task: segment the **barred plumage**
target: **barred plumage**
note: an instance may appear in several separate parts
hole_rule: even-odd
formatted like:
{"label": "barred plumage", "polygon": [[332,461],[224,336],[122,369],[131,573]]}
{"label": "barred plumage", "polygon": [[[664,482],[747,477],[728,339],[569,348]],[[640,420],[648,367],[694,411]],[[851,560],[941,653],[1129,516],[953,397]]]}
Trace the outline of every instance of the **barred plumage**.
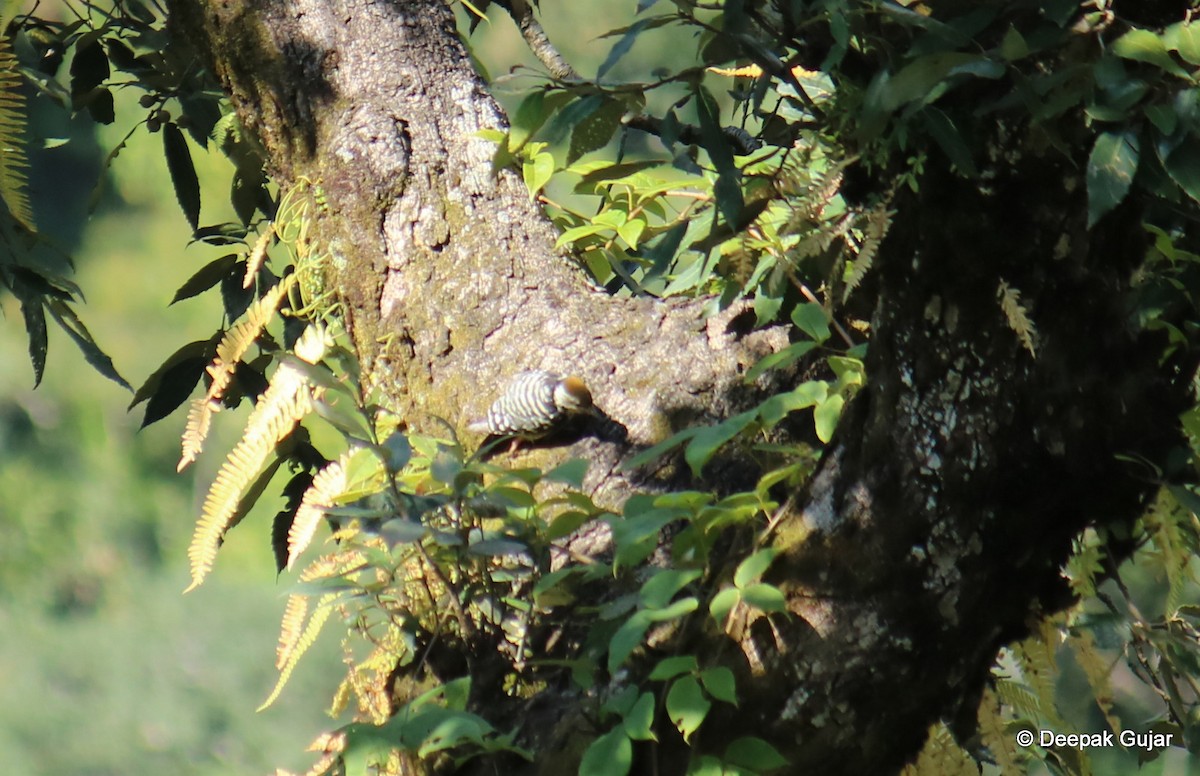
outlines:
{"label": "barred plumage", "polygon": [[540,370],[519,372],[510,382],[503,393],[491,406],[485,419],[473,422],[468,427],[471,431],[531,438],[543,436],[551,431],[571,413],[592,412],[592,397],[584,382],[576,376],[562,377],[556,374]]}

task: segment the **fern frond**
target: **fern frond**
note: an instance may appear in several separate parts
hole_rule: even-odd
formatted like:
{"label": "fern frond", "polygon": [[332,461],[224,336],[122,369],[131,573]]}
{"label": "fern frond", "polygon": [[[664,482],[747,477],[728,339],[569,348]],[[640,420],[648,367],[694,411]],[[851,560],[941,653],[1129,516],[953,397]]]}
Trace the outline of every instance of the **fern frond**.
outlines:
{"label": "fern frond", "polygon": [[1037,695],[1026,685],[1010,680],[1001,679],[996,682],[996,692],[1000,700],[1005,704],[1013,708],[1022,718],[1032,721],[1037,721],[1041,718],[1042,709]]}
{"label": "fern frond", "polygon": [[840,189],[843,179],[844,163],[830,165],[809,187],[806,198],[806,214],[813,221],[819,220],[826,208]]}
{"label": "fern frond", "polygon": [[872,267],[874,258],[891,224],[892,211],[888,210],[885,204],[880,204],[868,213],[861,243],[857,247],[857,251],[851,273],[847,279],[842,298],[844,303],[850,295],[860,284]]}
{"label": "fern frond", "polygon": [[978,776],[979,771],[978,767],[968,754],[959,747],[944,724],[938,723],[931,727],[927,740],[916,761],[903,769],[902,776]]}
{"label": "fern frond", "polygon": [[184,432],[182,436],[182,454],[177,466],[177,472],[180,472],[194,461],[202,451],[204,442],[210,429],[213,415],[221,409],[221,403],[216,400],[211,400],[206,397],[201,397],[193,401],[189,410]]}
{"label": "fern frond", "polygon": [[1010,286],[1002,279],[999,284],[997,294],[1003,312],[1009,326],[1017,335],[1023,346],[1036,358],[1037,331],[1035,326],[1021,302],[1019,290]]}
{"label": "fern frond", "polygon": [[1020,754],[1016,746],[1014,737],[1008,729],[1001,712],[1000,700],[991,688],[985,688],[977,714],[978,726],[982,743],[993,756],[1003,775],[1024,773],[1019,760]]}
{"label": "fern frond", "polygon": [[346,489],[346,465],[348,458],[344,455],[341,459],[332,462],[314,477],[312,484],[303,496],[289,532],[287,568],[291,568],[297,558],[309,545],[325,514],[325,509],[333,505],[335,499]]}
{"label": "fern frond", "polygon": [[1084,671],[1096,702],[1113,732],[1119,734],[1124,727],[1113,713],[1114,697],[1110,678],[1116,660],[1108,660],[1098,651],[1091,632],[1085,630],[1069,640],[1076,661]]}
{"label": "fern frond", "polygon": [[322,556],[312,561],[300,574],[300,580],[304,582],[337,577],[362,568],[366,563],[366,556],[358,549],[346,551],[339,551]]}
{"label": "fern frond", "polygon": [[276,668],[280,669],[287,663],[300,640],[302,633],[301,627],[308,612],[309,595],[297,593],[289,596],[281,622],[280,633],[277,648]]}
{"label": "fern frond", "polygon": [[274,236],[274,223],[268,225],[256,242],[248,256],[246,269],[243,281],[243,288],[250,288],[256,276],[267,258],[267,251]]}
{"label": "fern frond", "polygon": [[228,330],[218,345],[213,363],[206,368],[212,379],[206,398],[215,399],[223,396],[238,364],[272,318],[281,301],[285,297],[293,282],[292,277],[287,277],[250,305],[242,319]]}
{"label": "fern frond", "polygon": [[326,776],[332,772],[346,746],[346,733],[341,731],[337,731],[330,733],[321,733],[306,750],[312,752],[322,752],[322,757],[303,776]]}
{"label": "fern frond", "polygon": [[288,659],[280,669],[280,674],[276,684],[268,697],[257,710],[261,712],[272,704],[277,698],[284,688],[298,662],[305,652],[312,646],[333,609],[333,604],[337,597],[338,593],[327,593],[321,597],[306,627],[291,652]]}
{"label": "fern frond", "polygon": [[29,165],[24,136],[27,120],[24,97],[20,90],[22,81],[17,58],[12,50],[8,36],[0,36],[0,196],[16,221],[31,232],[36,231],[32,209],[27,194],[27,173]]}
{"label": "fern frond", "polygon": [[181,471],[193,462],[202,451],[204,442],[211,426],[212,416],[221,409],[220,399],[224,394],[239,362],[273,316],[279,304],[290,288],[293,282],[290,276],[279,283],[249,307],[243,320],[229,329],[218,344],[214,360],[206,369],[213,380],[205,396],[198,398],[192,403],[182,439],[181,457],[177,465],[177,471]]}
{"label": "fern frond", "polygon": [[188,553],[191,568],[192,582],[187,591],[197,587],[212,568],[217,550],[235,515],[242,492],[255,477],[275,448],[313,408],[312,392],[306,376],[290,363],[284,362],[275,372],[268,387],[248,420],[244,434],[221,468],[207,495]]}
{"label": "fern frond", "polygon": [[1019,658],[1021,669],[1027,683],[1036,695],[1042,717],[1059,728],[1065,727],[1058,713],[1055,701],[1056,679],[1058,672],[1055,655],[1059,633],[1051,618],[1046,618],[1039,627],[1039,631],[1019,644],[1014,650],[1015,655]]}

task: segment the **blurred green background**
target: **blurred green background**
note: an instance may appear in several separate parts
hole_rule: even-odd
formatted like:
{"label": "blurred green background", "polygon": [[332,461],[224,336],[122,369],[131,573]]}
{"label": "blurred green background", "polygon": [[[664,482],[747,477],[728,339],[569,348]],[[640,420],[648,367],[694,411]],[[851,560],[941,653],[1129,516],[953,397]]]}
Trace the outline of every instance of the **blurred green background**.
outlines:
{"label": "blurred green background", "polygon": [[[269,549],[270,513],[263,508],[232,534],[210,583],[186,596],[186,548],[204,491],[232,440],[218,436],[195,467],[176,475],[182,412],[139,432],[144,404],[129,413],[130,394],[95,371],[54,325],[44,382],[36,391],[19,304],[5,296],[0,335],[0,551],[0,747],[5,753],[4,773],[55,775],[268,773],[277,766],[303,771],[313,760],[303,749],[332,722],[321,713],[339,678],[337,636],[333,628],[297,672],[281,699],[263,713],[254,712],[275,683],[274,648],[289,579],[276,580]],[[190,233],[167,177],[160,136],[139,128],[106,175],[101,175],[101,160],[146,113],[130,90],[119,94],[116,124],[95,131],[88,120],[68,121],[62,110],[37,109],[29,146],[36,151],[30,184],[40,230],[72,255],[87,302],[78,311],[122,374],[135,387],[182,343],[208,337],[221,323],[219,301],[210,294],[167,307],[173,293],[195,270],[229,250],[189,243]],[[222,158],[192,146],[204,188],[203,222],[233,220],[227,204],[231,168]],[[88,200],[101,177],[105,191],[95,215],[87,217]],[[219,419],[228,431],[244,418],[244,409]],[[70,136],[66,146],[39,151],[48,138]]]}

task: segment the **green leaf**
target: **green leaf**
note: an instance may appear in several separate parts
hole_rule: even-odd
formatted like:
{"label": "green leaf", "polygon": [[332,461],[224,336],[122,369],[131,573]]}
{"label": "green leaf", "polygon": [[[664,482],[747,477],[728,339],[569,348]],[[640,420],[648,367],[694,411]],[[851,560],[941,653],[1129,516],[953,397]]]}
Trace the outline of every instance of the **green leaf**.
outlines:
{"label": "green leaf", "polygon": [[720,759],[710,755],[705,755],[699,758],[693,758],[689,765],[685,776],[728,776],[729,772],[723,765]]}
{"label": "green leaf", "polygon": [[823,308],[818,303],[807,303],[797,307],[792,313],[791,318],[794,324],[817,343],[823,343],[830,338],[829,318]]}
{"label": "green leaf", "polygon": [[564,231],[557,239],[555,247],[560,248],[567,244],[576,242],[585,237],[610,231],[613,228],[609,225],[601,223],[587,223]]}
{"label": "green leaf", "polygon": [[772,745],[760,738],[751,736],[739,738],[734,741],[726,748],[724,758],[731,764],[759,773],[785,767],[789,762]]}
{"label": "green leaf", "polygon": [[195,296],[213,287],[230,274],[238,263],[238,254],[228,254],[208,263],[187,280],[175,293],[169,305]]}
{"label": "green leaf", "polygon": [[[587,171],[583,173],[579,182],[574,189],[576,193],[585,194],[592,194],[597,193],[603,188],[603,184],[631,177],[636,173],[661,165],[660,161],[652,159],[632,162],[590,162]],[[581,165],[577,165],[571,169],[581,172]],[[639,186],[639,192],[644,196],[648,193],[641,191]],[[652,194],[659,192],[648,192]]]}
{"label": "green leaf", "polygon": [[546,94],[545,90],[538,89],[529,94],[519,105],[513,117],[508,137],[508,149],[512,152],[518,151],[542,125],[550,113],[546,110],[545,100]]}
{"label": "green leaf", "polygon": [[698,570],[664,569],[658,572],[643,584],[639,592],[639,597],[643,606],[648,609],[661,609],[669,604],[676,594],[688,584],[701,576],[702,572]]}
{"label": "green leaf", "polygon": [[828,443],[831,439],[842,411],[845,401],[841,394],[834,394],[821,401],[814,410],[814,420],[815,428],[818,438],[824,443]]}
{"label": "green leaf", "polygon": [[35,388],[39,385],[43,377],[48,346],[48,335],[45,317],[45,311],[41,295],[21,299],[21,308],[29,341],[28,350],[35,375]]}
{"label": "green leaf", "polygon": [[773,547],[768,547],[754,553],[741,562],[735,572],[734,585],[738,588],[744,588],[749,584],[758,580],[779,554],[779,550]]}
{"label": "green leaf", "polygon": [[641,235],[644,231],[646,227],[646,221],[635,218],[628,221],[617,229],[618,234],[628,245],[631,250],[636,250]]}
{"label": "green leaf", "polygon": [[692,734],[699,728],[711,707],[711,703],[706,699],[698,681],[693,676],[685,676],[675,680],[668,692],[665,705],[669,718],[681,733],[685,741],[689,741]]}
{"label": "green leaf", "polygon": [[198,179],[186,140],[183,134],[173,122],[162,126],[162,133],[165,158],[177,199],[189,224],[195,232],[197,228],[201,202],[201,197]]}
{"label": "green leaf", "polygon": [[910,102],[934,102],[945,90],[937,88],[942,82],[958,75],[970,75],[991,79],[999,78],[1004,72],[1004,66],[981,55],[962,52],[939,52],[919,57],[904,67],[884,84],[879,95],[881,109],[886,112],[891,112]]}
{"label": "green leaf", "polygon": [[76,51],[70,67],[72,96],[85,95],[100,85],[110,76],[110,67],[108,57],[96,36],[82,36],[76,46]]}
{"label": "green leaf", "polygon": [[1000,50],[1001,56],[1008,61],[1013,61],[1021,59],[1030,54],[1031,50],[1024,38],[1014,27],[1010,27],[1006,33],[1001,43]]}
{"label": "green leaf", "polygon": [[116,120],[116,103],[113,99],[113,91],[108,89],[96,89],[88,92],[82,103],[88,108],[88,115],[98,124],[109,125]]}
{"label": "green leaf", "polygon": [[133,388],[116,370],[111,358],[101,350],[84,324],[72,308],[60,299],[52,299],[47,302],[47,308],[63,330],[75,343],[84,356],[86,361],[101,374],[133,393]]}
{"label": "green leaf", "polygon": [[754,295],[753,306],[756,317],[756,325],[764,326],[777,320],[779,312],[782,308],[784,301],[783,295],[773,295],[761,286]]}
{"label": "green leaf", "polygon": [[616,566],[634,566],[646,559],[656,547],[658,535],[662,528],[679,517],[675,511],[654,509],[633,519],[615,519],[610,521],[614,541],[616,545]]}
{"label": "green leaf", "polygon": [[690,673],[698,669],[698,663],[696,657],[692,655],[682,655],[665,658],[660,661],[652,671],[648,678],[652,681],[665,681],[685,673]]}
{"label": "green leaf", "polygon": [[638,687],[631,685],[626,685],[607,699],[601,706],[602,718],[606,713],[624,718],[631,711],[638,698],[639,692]]}
{"label": "green leaf", "polygon": [[604,76],[631,48],[640,33],[654,20],[646,17],[635,22],[626,29],[623,36],[613,46],[604,61],[597,70],[596,80],[600,81]]}
{"label": "green leaf", "polygon": [[700,124],[702,145],[708,153],[719,176],[713,189],[718,209],[728,225],[740,229],[742,216],[745,206],[741,185],[741,175],[735,164],[732,149],[719,124],[718,104],[708,92],[702,88],[694,95]]}
{"label": "green leaf", "polygon": [[766,612],[782,612],[787,610],[786,601],[781,591],[775,586],[762,583],[757,583],[748,586],[740,591],[742,600],[747,604]]}
{"label": "green leaf", "polygon": [[1180,485],[1169,485],[1168,490],[1178,503],[1183,507],[1191,512],[1195,515],[1200,516],[1200,495],[1185,487]]}
{"label": "green leaf", "polygon": [[757,418],[757,410],[751,410],[732,417],[715,426],[704,427],[697,430],[685,452],[685,457],[695,477],[700,478],[704,466],[719,448],[738,434]]}
{"label": "green leaf", "polygon": [[641,610],[650,622],[664,622],[685,616],[696,610],[699,606],[698,600],[692,595],[675,601],[661,609],[647,609]]}
{"label": "green leaf", "polygon": [[642,642],[645,634],[652,622],[646,611],[638,611],[628,618],[617,630],[609,640],[609,651],[607,665],[609,673],[615,673],[630,655]]}
{"label": "green leaf", "polygon": [[552,541],[569,535],[589,520],[591,516],[586,512],[575,510],[567,510],[555,516],[550,523],[546,530],[546,539]]}
{"label": "green leaf", "polygon": [[1170,176],[1193,200],[1200,202],[1200,146],[1194,136],[1189,136],[1188,140],[1175,149],[1164,161],[1164,166]]}
{"label": "green leaf", "polygon": [[624,105],[620,100],[611,99],[605,101],[595,110],[576,124],[572,132],[567,157],[567,165],[572,164],[581,157],[586,154],[604,147],[613,137],[620,125],[620,121],[625,111]]}
{"label": "green leaf", "polygon": [[362,441],[370,440],[370,433],[367,422],[353,402],[343,395],[333,395],[326,393],[321,399],[314,401],[315,412],[323,419],[347,436]]}
{"label": "green leaf", "polygon": [[1200,65],[1200,24],[1194,22],[1179,22],[1168,27],[1164,30],[1162,38],[1165,46],[1169,49],[1177,52],[1182,59],[1193,65]]}
{"label": "green leaf", "polygon": [[450,485],[463,467],[463,461],[452,452],[443,448],[434,456],[429,468],[430,474],[435,480]]}
{"label": "green leaf", "polygon": [[542,477],[543,481],[558,482],[579,489],[583,487],[583,482],[589,464],[586,460],[577,458],[567,461],[548,472]]}
{"label": "green leaf", "polygon": [[842,356],[830,356],[827,360],[830,367],[842,385],[860,386],[865,382],[865,371],[862,359]]}
{"label": "green leaf", "polygon": [[709,606],[710,614],[720,627],[724,627],[726,618],[741,599],[741,591],[734,587],[727,587],[720,591],[712,600]]}
{"label": "green leaf", "polygon": [[773,368],[789,366],[797,361],[818,345],[816,342],[806,340],[794,343],[783,349],[759,360],[747,373],[744,379],[745,383],[752,383],[765,372]]}
{"label": "green leaf", "polygon": [[701,671],[699,678],[706,692],[715,699],[737,706],[738,702],[736,696],[736,682],[733,672],[728,668],[721,665]]}
{"label": "green leaf", "polygon": [[978,170],[975,164],[971,150],[964,139],[962,133],[945,113],[933,107],[927,107],[922,113],[926,127],[930,134],[953,164],[962,174],[973,178],[978,176]]}
{"label": "green leaf", "polygon": [[140,429],[166,417],[186,401],[205,372],[205,368],[209,362],[207,358],[200,356],[192,356],[171,364],[159,374],[157,387],[149,397]]}
{"label": "green leaf", "polygon": [[526,161],[523,165],[523,179],[532,199],[546,184],[550,179],[554,171],[555,164],[553,155],[544,151],[536,154],[532,160]]}
{"label": "green leaf", "polygon": [[1190,79],[1189,75],[1170,55],[1163,38],[1148,30],[1142,29],[1133,29],[1112,43],[1111,51],[1120,57],[1152,64],[1167,72],[1184,79]]}
{"label": "green leaf", "polygon": [[1105,132],[1097,138],[1090,156],[1086,175],[1088,191],[1088,224],[1089,228],[1097,223],[1100,218],[1119,204],[1127,194],[1138,166],[1139,148],[1137,136],[1130,132]]}
{"label": "green leaf", "polygon": [[131,409],[138,404],[148,399],[156,393],[165,373],[172,368],[180,363],[194,359],[200,359],[206,363],[210,360],[213,343],[209,340],[198,340],[185,344],[165,360],[144,382],[135,393],[127,409]]}
{"label": "green leaf", "polygon": [[579,766],[578,776],[624,776],[629,773],[632,763],[632,743],[622,727],[618,727],[601,736],[591,743],[585,752]]}
{"label": "green leaf", "polygon": [[627,736],[633,740],[657,740],[653,732],[653,725],[655,705],[655,699],[653,693],[643,692],[625,716],[622,725]]}
{"label": "green leaf", "polygon": [[758,411],[763,424],[768,427],[772,427],[790,413],[796,410],[816,405],[825,400],[828,394],[828,384],[823,381],[807,381],[799,386],[793,391],[771,397],[760,406]]}
{"label": "green leaf", "polygon": [[695,436],[699,429],[686,429],[658,443],[625,461],[618,469],[623,472],[629,472],[656,460],[667,452],[685,443]]}
{"label": "green leaf", "polygon": [[386,454],[386,466],[390,472],[395,473],[403,469],[412,458],[412,447],[406,435],[399,431],[395,431],[383,442],[383,447]]}

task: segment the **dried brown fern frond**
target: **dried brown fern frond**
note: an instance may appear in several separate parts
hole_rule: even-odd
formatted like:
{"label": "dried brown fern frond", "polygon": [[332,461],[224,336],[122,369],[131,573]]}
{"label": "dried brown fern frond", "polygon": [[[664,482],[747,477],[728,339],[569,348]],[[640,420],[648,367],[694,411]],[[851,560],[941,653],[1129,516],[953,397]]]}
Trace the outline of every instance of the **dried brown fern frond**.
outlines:
{"label": "dried brown fern frond", "polygon": [[198,587],[211,569],[220,543],[232,524],[242,492],[254,479],[277,446],[313,408],[312,389],[305,374],[293,364],[285,361],[275,372],[268,387],[248,420],[244,434],[221,468],[207,495],[188,553],[191,569],[192,582],[188,590]]}
{"label": "dried brown fern frond", "polygon": [[293,283],[292,278],[286,278],[250,306],[243,319],[228,330],[218,344],[214,361],[206,369],[213,380],[205,396],[197,398],[190,409],[183,437],[181,458],[177,465],[177,471],[181,471],[194,461],[202,451],[204,442],[210,429],[212,416],[221,409],[221,400],[239,362],[275,314],[276,310]]}
{"label": "dried brown fern frond", "polygon": [[257,710],[261,711],[270,706],[282,691],[303,654],[312,646],[326,621],[332,613],[339,593],[328,593],[321,596],[306,626],[280,667],[280,674],[274,687],[268,697]]}
{"label": "dried brown fern frond", "polygon": [[247,265],[243,280],[243,288],[250,288],[259,271],[266,261],[268,249],[275,234],[273,222],[265,228],[247,257]]}
{"label": "dried brown fern frond", "polygon": [[1038,336],[1035,324],[1031,320],[1025,308],[1022,304],[1020,291],[1014,287],[1009,286],[1007,282],[1001,279],[997,292],[1000,305],[1009,326],[1017,335],[1023,346],[1032,356],[1036,357],[1037,338]]}
{"label": "dried brown fern frond", "polygon": [[316,531],[325,515],[325,509],[333,505],[336,498],[346,489],[346,464],[349,456],[345,455],[338,460],[331,462],[314,477],[312,484],[303,496],[289,531],[287,568],[291,568],[300,554],[309,546]]}
{"label": "dried brown fern frond", "polygon": [[286,665],[300,640],[302,633],[302,627],[308,612],[309,596],[305,594],[294,594],[289,596],[281,622],[280,631],[277,647],[276,668],[281,669]]}

